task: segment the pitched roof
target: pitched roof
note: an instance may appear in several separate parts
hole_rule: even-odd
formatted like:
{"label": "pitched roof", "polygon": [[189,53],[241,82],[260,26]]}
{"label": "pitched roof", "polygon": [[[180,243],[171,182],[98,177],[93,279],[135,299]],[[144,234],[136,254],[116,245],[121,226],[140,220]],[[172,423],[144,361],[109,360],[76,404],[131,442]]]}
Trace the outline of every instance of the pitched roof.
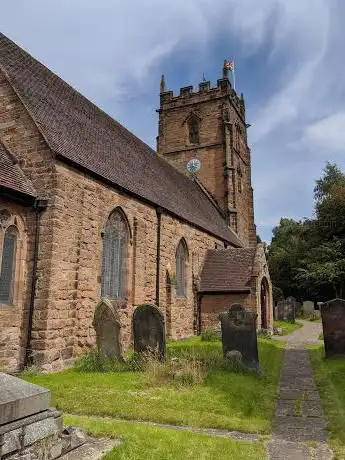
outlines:
{"label": "pitched roof", "polygon": [[230,248],[218,250],[208,250],[206,254],[205,260],[201,274],[200,285],[199,292],[213,292],[250,291],[250,283],[252,275],[253,266],[256,250],[255,248]]}
{"label": "pitched roof", "polygon": [[0,140],[0,187],[8,190],[12,190],[19,193],[33,197],[37,196],[36,195],[35,189],[30,181],[24,174],[13,155],[9,152],[2,142]]}
{"label": "pitched roof", "polygon": [[0,33],[0,67],[41,131],[52,151],[66,161],[72,162],[75,166],[84,168],[101,178],[153,204],[161,207],[173,214],[236,246],[243,246],[235,233],[227,227],[226,223],[218,211],[196,183],[181,173],[144,143],[31,56],[6,37]]}

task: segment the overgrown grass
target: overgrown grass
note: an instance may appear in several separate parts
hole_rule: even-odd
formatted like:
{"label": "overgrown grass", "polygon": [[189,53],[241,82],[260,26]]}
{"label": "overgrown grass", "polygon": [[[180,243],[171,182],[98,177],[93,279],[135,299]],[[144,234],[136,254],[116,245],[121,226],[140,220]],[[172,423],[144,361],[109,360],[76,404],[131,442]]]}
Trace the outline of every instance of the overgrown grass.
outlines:
{"label": "overgrown grass", "polygon": [[277,328],[282,328],[283,335],[287,335],[290,334],[296,330],[303,327],[303,325],[297,321],[295,323],[291,323],[282,321],[275,321],[274,323],[274,327]]}
{"label": "overgrown grass", "polygon": [[201,332],[201,336],[200,336],[202,341],[215,342],[219,340],[220,340],[220,336],[219,332],[215,329],[210,329],[212,328],[208,329],[207,329]]}
{"label": "overgrown grass", "polygon": [[206,460],[212,459],[261,460],[266,459],[266,453],[263,445],[259,442],[253,443],[233,440],[226,438],[219,438],[187,432],[180,432],[165,428],[148,426],[129,422],[98,419],[90,419],[83,417],[68,416],[63,418],[66,424],[81,426],[94,436],[103,436],[121,438],[123,443],[105,456],[104,460],[185,460],[193,460],[197,459]]}
{"label": "overgrown grass", "polygon": [[324,359],[324,347],[310,347],[310,352],[316,384],[320,393],[323,409],[328,423],[328,427],[331,432],[331,445],[336,455],[336,459],[341,460],[345,460],[345,386],[344,382],[345,372],[345,358],[340,358]]}
{"label": "overgrown grass", "polygon": [[272,340],[259,339],[260,364],[263,371],[262,377],[251,374],[229,372],[223,365],[221,342],[202,342],[198,336],[191,339],[173,342],[168,345],[168,359],[188,359],[202,363],[208,370],[202,382],[187,386],[177,386],[168,380],[154,385],[148,380],[146,372],[79,372],[75,370],[68,370],[62,373],[31,376],[24,377],[30,381],[46,387],[52,390],[53,404],[67,413],[90,415],[110,416],[127,419],[135,419],[198,427],[207,427],[250,432],[267,433],[271,432],[271,424],[278,387],[279,376],[283,352],[283,344]]}

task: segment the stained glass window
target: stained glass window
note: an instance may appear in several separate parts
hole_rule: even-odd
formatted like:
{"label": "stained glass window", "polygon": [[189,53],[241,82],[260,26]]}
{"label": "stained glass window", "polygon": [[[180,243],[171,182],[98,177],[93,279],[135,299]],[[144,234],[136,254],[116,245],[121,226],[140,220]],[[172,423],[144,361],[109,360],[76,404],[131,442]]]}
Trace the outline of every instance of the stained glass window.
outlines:
{"label": "stained glass window", "polygon": [[186,281],[185,277],[186,259],[186,248],[184,242],[181,240],[177,248],[176,255],[176,297],[185,297],[186,293]]}
{"label": "stained glass window", "polygon": [[102,276],[102,296],[111,299],[120,299],[124,298],[125,294],[126,266],[128,234],[126,221],[119,211],[114,211],[109,217],[106,226],[103,238],[103,253]]}
{"label": "stained glass window", "polygon": [[7,228],[4,236],[2,256],[1,266],[0,281],[0,303],[11,304],[13,301],[13,289],[15,270],[16,249],[17,243],[17,229],[12,226]]}

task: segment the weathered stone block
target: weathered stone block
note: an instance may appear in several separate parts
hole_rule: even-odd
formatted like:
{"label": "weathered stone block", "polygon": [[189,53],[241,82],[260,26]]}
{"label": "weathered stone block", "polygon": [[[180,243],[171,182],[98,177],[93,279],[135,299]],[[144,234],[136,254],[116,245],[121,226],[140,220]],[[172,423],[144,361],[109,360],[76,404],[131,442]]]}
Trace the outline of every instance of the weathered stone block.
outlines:
{"label": "weathered stone block", "polygon": [[0,425],[14,421],[28,416],[49,409],[51,397],[50,391],[38,386],[6,374],[0,373],[0,386],[1,390],[0,395]]}
{"label": "weathered stone block", "polygon": [[21,435],[22,431],[21,429],[18,429],[14,430],[4,434],[2,450],[1,449],[2,456],[20,449],[21,447]]}
{"label": "weathered stone block", "polygon": [[24,430],[23,445],[26,446],[30,445],[42,439],[58,434],[58,428],[53,417],[47,419],[39,421],[25,427]]}

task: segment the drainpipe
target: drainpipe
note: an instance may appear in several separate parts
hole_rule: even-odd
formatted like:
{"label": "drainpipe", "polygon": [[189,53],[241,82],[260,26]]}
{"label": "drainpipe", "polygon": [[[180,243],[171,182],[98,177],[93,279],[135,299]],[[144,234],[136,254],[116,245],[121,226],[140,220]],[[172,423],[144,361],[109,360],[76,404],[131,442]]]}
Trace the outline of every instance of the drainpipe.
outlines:
{"label": "drainpipe", "polygon": [[160,262],[161,230],[161,222],[162,208],[158,207],[157,209],[156,207],[157,223],[157,240],[156,261],[156,305],[159,306],[160,284]]}
{"label": "drainpipe", "polygon": [[36,214],[35,237],[34,246],[33,263],[31,284],[30,299],[28,317],[28,322],[26,344],[26,349],[24,361],[24,367],[32,363],[32,358],[30,353],[31,343],[33,316],[35,296],[37,276],[37,270],[38,254],[40,234],[40,224],[42,211],[47,207],[47,200],[43,200],[37,199],[34,204],[35,214]]}

